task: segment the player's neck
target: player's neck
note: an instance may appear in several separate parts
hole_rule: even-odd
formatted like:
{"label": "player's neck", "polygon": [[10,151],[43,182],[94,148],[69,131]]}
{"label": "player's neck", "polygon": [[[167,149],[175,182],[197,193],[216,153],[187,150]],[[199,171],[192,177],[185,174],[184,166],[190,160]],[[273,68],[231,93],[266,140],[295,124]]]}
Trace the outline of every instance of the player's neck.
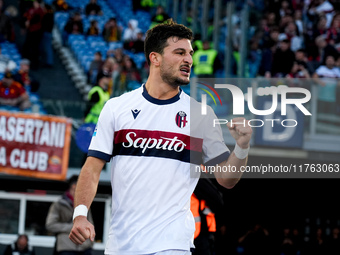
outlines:
{"label": "player's neck", "polygon": [[145,87],[147,91],[150,96],[156,99],[165,100],[172,98],[178,94],[179,92],[179,87],[174,87],[166,83],[158,76],[160,78],[154,78],[156,77],[149,76],[149,77],[145,85]]}

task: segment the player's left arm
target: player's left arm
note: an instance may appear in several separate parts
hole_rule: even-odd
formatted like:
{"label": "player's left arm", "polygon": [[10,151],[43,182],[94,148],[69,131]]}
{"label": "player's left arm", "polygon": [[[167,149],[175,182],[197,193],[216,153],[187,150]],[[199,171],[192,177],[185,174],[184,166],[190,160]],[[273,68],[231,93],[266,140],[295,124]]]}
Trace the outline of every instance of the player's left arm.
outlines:
{"label": "player's left arm", "polygon": [[228,160],[222,162],[218,165],[223,169],[233,169],[233,171],[216,171],[214,172],[216,179],[220,185],[228,189],[232,188],[237,184],[240,179],[242,175],[241,167],[246,166],[248,157],[247,155],[244,159],[242,154],[248,153],[244,152],[250,147],[250,141],[252,134],[252,128],[249,126],[247,121],[243,118],[234,118],[232,121],[233,124],[231,126],[231,122],[227,122],[227,126],[231,135],[232,135],[235,140],[238,147],[238,151],[235,155],[235,149],[229,156]]}

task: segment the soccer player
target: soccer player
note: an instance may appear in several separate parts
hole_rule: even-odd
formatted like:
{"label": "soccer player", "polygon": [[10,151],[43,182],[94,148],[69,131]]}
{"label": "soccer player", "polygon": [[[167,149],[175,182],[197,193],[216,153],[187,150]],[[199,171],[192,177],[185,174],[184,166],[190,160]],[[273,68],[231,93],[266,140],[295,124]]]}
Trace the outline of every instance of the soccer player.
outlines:
{"label": "soccer player", "polygon": [[[188,255],[193,247],[195,224],[190,208],[190,198],[199,179],[191,176],[191,155],[200,154],[204,165],[211,166],[233,166],[238,170],[246,164],[252,130],[248,125],[236,124],[227,126],[237,142],[234,151],[230,153],[223,140],[221,128],[202,129],[193,137],[190,131],[195,129],[191,119],[202,125],[212,124],[211,118],[215,116],[210,107],[208,116],[196,117],[190,115],[191,98],[181,90],[180,86],[189,84],[193,50],[191,45],[192,31],[186,27],[171,21],[158,25],[147,32],[145,40],[145,55],[150,68],[150,74],[146,83],[139,88],[107,102],[102,111],[90,145],[87,159],[81,171],[76,189],[74,223],[69,238],[79,245],[89,238],[94,241],[95,233],[94,227],[87,219],[87,211],[95,196],[101,171],[105,163],[111,160],[112,208],[109,235],[104,254],[115,255],[133,255],[146,254],[169,255]],[[219,184],[227,188],[232,188],[239,180],[242,174],[220,171],[214,174]],[[246,122],[242,117],[232,120],[238,123]],[[200,105],[196,101],[191,106]]]}

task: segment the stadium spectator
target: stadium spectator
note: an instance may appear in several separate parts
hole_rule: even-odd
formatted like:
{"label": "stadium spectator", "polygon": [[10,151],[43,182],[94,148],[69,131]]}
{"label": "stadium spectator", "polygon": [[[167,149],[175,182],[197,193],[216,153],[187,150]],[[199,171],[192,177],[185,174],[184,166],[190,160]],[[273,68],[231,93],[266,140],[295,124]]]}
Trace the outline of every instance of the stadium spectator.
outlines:
{"label": "stadium spectator", "polygon": [[122,28],[117,25],[117,21],[116,18],[110,18],[106,23],[104,26],[103,33],[102,32],[105,41],[108,42],[114,42],[119,41],[121,40],[122,32]]}
{"label": "stadium spectator", "polygon": [[123,60],[125,55],[122,48],[118,48],[113,51],[114,55],[114,58],[120,66],[121,65],[123,64]]}
{"label": "stadium spectator", "polygon": [[312,34],[311,38],[308,39],[314,43],[314,39],[321,35],[326,35],[328,30],[327,27],[327,20],[325,16],[320,16],[316,26],[314,26],[312,30]]}
{"label": "stadium spectator", "polygon": [[112,78],[108,75],[100,74],[97,81],[97,85],[95,86],[89,91],[88,96],[88,107],[85,113],[85,123],[92,123],[97,124],[99,116],[100,113],[104,105],[110,98],[110,94],[108,90],[111,82],[112,82]]}
{"label": "stadium spectator", "polygon": [[13,42],[15,38],[13,23],[10,16],[5,13],[7,12],[3,10],[3,1],[1,0],[0,3],[0,42],[8,41]]}
{"label": "stadium spectator", "polygon": [[320,64],[325,63],[325,60],[326,56],[332,55],[333,56],[337,59],[339,55],[339,52],[331,45],[327,44],[325,37],[321,35],[316,38],[315,39],[315,43],[316,47],[312,50],[314,51],[310,51],[309,61],[311,61],[313,65],[314,66],[318,67]]}
{"label": "stadium spectator", "polygon": [[284,30],[284,33],[280,35],[282,36],[282,35],[290,41],[290,47],[293,52],[294,52],[298,49],[302,48],[303,44],[303,40],[302,36],[300,36],[297,26],[295,22],[292,21],[288,23]]}
{"label": "stadium spectator", "polygon": [[277,26],[278,24],[277,20],[278,20],[277,16],[274,11],[270,11],[267,15],[266,17],[268,26],[270,27]]}
{"label": "stadium spectator", "polygon": [[36,69],[39,65],[40,49],[40,45],[42,38],[42,23],[44,12],[38,0],[33,0],[33,7],[28,10],[24,15],[26,19],[25,26],[27,30],[26,37],[23,48],[23,56],[31,61],[32,68]]}
{"label": "stadium spectator", "polygon": [[102,11],[100,6],[97,2],[97,0],[90,0],[88,4],[86,5],[85,9],[85,13],[87,16],[90,15],[102,15]]}
{"label": "stadium spectator", "polygon": [[295,59],[298,64],[301,65],[308,71],[309,75],[311,75],[313,74],[315,70],[312,65],[308,60],[306,53],[307,52],[303,49],[298,49],[295,53]]}
{"label": "stadium spectator", "polygon": [[279,47],[274,54],[272,63],[271,74],[272,77],[284,77],[289,73],[290,73],[292,67],[295,59],[295,55],[294,54],[290,49],[290,43],[288,39],[285,39],[281,41],[280,40]]}
{"label": "stadium spectator", "polygon": [[98,74],[102,69],[104,62],[102,58],[102,54],[99,51],[94,54],[94,58],[90,65],[88,74],[89,82],[94,85],[95,84],[97,80],[97,76]]}
{"label": "stadium spectator", "polygon": [[281,8],[279,9],[279,13],[281,17],[287,16],[287,15],[291,16],[293,13],[292,9],[290,5],[289,1],[285,0],[281,2]]}
{"label": "stadium spectator", "polygon": [[120,76],[120,82],[119,91],[122,93],[133,87],[133,85],[131,85],[135,83],[140,84],[141,82],[141,77],[139,72],[134,61],[128,56],[124,56],[122,67],[122,70]]}
{"label": "stadium spectator", "polygon": [[31,105],[29,97],[24,87],[19,83],[13,80],[13,74],[10,72],[6,72],[4,77],[0,83],[0,105],[19,107],[20,110],[24,110],[29,108]]}
{"label": "stadium spectator", "polygon": [[20,63],[20,68],[18,72],[14,75],[13,74],[13,79],[17,82],[18,82],[24,87],[26,91],[34,92],[38,91],[39,87],[40,87],[40,83],[34,78],[30,72],[30,61],[27,59],[22,59]]}
{"label": "stadium spectator", "polygon": [[271,254],[268,251],[270,247],[269,242],[269,233],[267,229],[263,227],[260,223],[255,223],[254,226],[238,239],[239,249],[243,250],[244,254],[249,255],[256,255],[260,254],[267,255]]}
{"label": "stadium spectator", "polygon": [[288,78],[310,78],[310,76],[307,70],[304,65],[300,64],[296,61],[294,61],[291,71],[285,76]]}
{"label": "stadium spectator", "polygon": [[221,64],[218,58],[218,52],[214,49],[211,48],[210,43],[209,41],[204,41],[203,44],[203,48],[196,51],[193,55],[193,64],[194,72],[197,76],[204,77],[212,77],[213,74],[219,69]]}
{"label": "stadium spectator", "polygon": [[303,254],[304,246],[304,242],[303,237],[301,233],[301,232],[298,227],[293,227],[292,230],[291,239],[293,242],[296,252],[296,254]]}
{"label": "stadium spectator", "polygon": [[317,228],[315,236],[311,239],[310,244],[308,248],[308,253],[306,254],[317,255],[325,255],[326,253],[326,244],[324,234],[322,228],[318,227],[320,228]]}
{"label": "stadium spectator", "polygon": [[52,3],[53,6],[56,11],[69,11],[71,8],[67,3],[65,0],[54,0]]}
{"label": "stadium spectator", "polygon": [[156,25],[164,22],[170,18],[170,17],[165,11],[163,7],[164,6],[158,5],[156,10],[156,14],[151,18],[151,23],[150,28],[154,27]]}
{"label": "stadium spectator", "polygon": [[0,45],[0,73],[5,73],[7,71],[12,71],[16,69],[17,67],[16,63],[7,56],[6,56],[2,54],[2,49]]}
{"label": "stadium spectator", "polygon": [[106,58],[99,73],[98,72],[98,76],[102,75],[102,74],[106,76],[111,76],[114,69],[114,64],[116,61],[117,60],[113,57],[110,57]]}
{"label": "stadium spectator", "polygon": [[272,26],[269,31],[269,34],[264,34],[263,43],[262,42],[263,47],[268,49],[273,46],[275,45],[276,47],[279,42],[279,37],[280,33],[279,32],[279,28],[276,26]]}
{"label": "stadium spectator", "polygon": [[264,77],[269,78],[271,77],[272,63],[273,57],[275,53],[277,48],[277,43],[272,40],[270,40],[262,51],[262,56],[259,68],[259,72],[258,73],[259,75]]}
{"label": "stadium spectator", "polygon": [[326,245],[327,249],[327,254],[332,255],[340,254],[340,232],[339,227],[334,227],[332,230],[332,232],[328,240],[327,241]]}
{"label": "stadium spectator", "polygon": [[258,40],[255,39],[250,41],[250,47],[247,60],[249,72],[248,70],[248,77],[253,78],[251,77],[256,77],[258,72],[261,61],[262,56],[261,55],[261,51],[259,48],[259,44]]}
{"label": "stadium spectator", "polygon": [[294,13],[294,21],[298,29],[299,34],[302,35],[303,35],[304,31],[304,26],[303,22],[302,11],[300,9],[296,9]]}
{"label": "stadium spectator", "polygon": [[329,44],[335,47],[339,52],[340,46],[340,13],[336,14],[333,19],[330,27],[327,32],[327,36],[326,39]]}
{"label": "stadium spectator", "polygon": [[138,27],[138,21],[134,19],[130,19],[128,23],[128,28],[125,29],[123,36],[123,41],[125,42],[129,42],[137,40],[137,34],[141,31]]}
{"label": "stadium spectator", "polygon": [[63,35],[63,40],[64,44],[66,44],[68,39],[68,36],[71,34],[83,34],[84,32],[84,30],[82,18],[81,14],[79,12],[75,12],[68,20],[64,28]]}
{"label": "stadium spectator", "polygon": [[327,25],[326,23],[327,28],[330,27],[331,22],[334,14],[334,8],[332,4],[329,1],[325,0],[314,0],[316,1],[311,1],[309,8],[308,13],[311,19],[315,24],[315,20],[317,20],[318,16],[323,15],[325,15],[327,20]]}
{"label": "stadium spectator", "polygon": [[29,245],[29,240],[27,235],[23,234],[21,235],[19,235],[15,243],[8,245],[5,250],[3,254],[4,255],[35,255],[35,253],[34,249],[30,246]]}
{"label": "stadium spectator", "polygon": [[97,20],[91,20],[90,25],[90,26],[87,31],[86,34],[90,36],[97,36],[99,35],[99,31],[98,22]]}
{"label": "stadium spectator", "polygon": [[54,12],[51,6],[47,4],[44,4],[44,9],[45,13],[43,17],[42,24],[42,30],[43,34],[42,39],[43,62],[43,64],[47,67],[52,67],[54,63],[54,54],[52,46],[52,32],[54,25]]}
{"label": "stadium spectator", "polygon": [[277,254],[284,255],[296,255],[297,253],[296,248],[294,245],[294,243],[291,237],[290,229],[287,227],[286,226],[283,230],[283,233],[280,242],[279,253]]}
{"label": "stadium spectator", "polygon": [[[52,204],[49,209],[45,225],[47,230],[55,234],[56,238],[55,250],[54,254],[59,255],[92,255],[92,250],[93,243],[89,239],[81,245],[76,245],[69,240],[68,234],[73,225],[72,220],[74,208],[73,210],[74,197],[77,181],[77,176],[71,176],[68,181],[68,189],[64,193],[60,199]],[[92,215],[89,211],[88,217],[89,221],[93,222]]]}
{"label": "stadium spectator", "polygon": [[137,39],[135,41],[131,41],[128,43],[124,43],[124,48],[131,51],[131,52],[135,53],[139,53],[144,52],[144,34],[142,32],[138,32],[137,35]]}
{"label": "stadium spectator", "polygon": [[337,109],[336,99],[337,92],[339,84],[338,80],[340,77],[340,69],[335,66],[336,60],[332,55],[326,57],[325,63],[318,68],[313,75],[314,80],[320,85],[318,88],[318,96],[319,102],[318,107],[320,112],[325,113],[335,113]]}

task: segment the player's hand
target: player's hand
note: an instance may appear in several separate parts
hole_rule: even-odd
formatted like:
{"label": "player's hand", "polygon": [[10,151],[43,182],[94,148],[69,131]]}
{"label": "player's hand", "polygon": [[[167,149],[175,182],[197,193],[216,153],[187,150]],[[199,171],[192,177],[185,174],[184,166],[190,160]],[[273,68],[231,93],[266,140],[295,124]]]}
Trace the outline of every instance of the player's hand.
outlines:
{"label": "player's hand", "polygon": [[248,121],[244,118],[243,117],[240,117],[232,119],[232,123],[230,122],[227,123],[227,126],[231,135],[232,135],[239,147],[243,149],[245,149],[249,147],[250,140],[252,135],[252,128],[248,125]]}
{"label": "player's hand", "polygon": [[74,219],[74,221],[73,226],[69,236],[70,240],[76,244],[80,245],[84,243],[87,239],[89,239],[94,242],[95,233],[94,226],[89,222],[85,216],[79,216]]}

